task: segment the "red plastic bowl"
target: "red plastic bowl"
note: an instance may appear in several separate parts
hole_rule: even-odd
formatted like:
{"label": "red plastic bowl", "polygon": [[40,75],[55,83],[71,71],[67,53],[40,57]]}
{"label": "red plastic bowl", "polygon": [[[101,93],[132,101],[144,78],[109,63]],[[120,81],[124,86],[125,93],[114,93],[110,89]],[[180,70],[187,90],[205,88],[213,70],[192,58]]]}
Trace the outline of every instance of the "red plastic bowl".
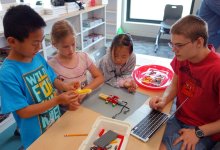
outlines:
{"label": "red plastic bowl", "polygon": [[[157,65],[143,65],[145,66],[140,66],[140,67],[134,70],[132,74],[135,81],[138,85],[144,88],[157,90],[161,90],[166,88],[171,82],[173,75],[173,71],[170,70],[170,69],[163,66]],[[149,83],[144,82],[144,78],[145,78],[150,75],[146,74],[148,72],[153,69],[155,69],[156,72],[160,74],[164,75],[162,81],[156,86],[155,84]]]}

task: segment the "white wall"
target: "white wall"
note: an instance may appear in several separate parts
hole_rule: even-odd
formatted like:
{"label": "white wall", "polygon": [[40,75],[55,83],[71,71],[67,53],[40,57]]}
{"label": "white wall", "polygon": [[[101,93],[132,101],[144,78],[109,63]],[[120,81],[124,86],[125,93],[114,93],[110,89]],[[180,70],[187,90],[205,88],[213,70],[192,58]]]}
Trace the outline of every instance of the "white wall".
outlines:
{"label": "white wall", "polygon": [[[159,25],[157,24],[142,23],[126,22],[126,14],[127,0],[123,0],[122,13],[122,27],[126,33],[127,32],[130,33],[130,34],[138,36],[151,37],[155,38],[157,34],[159,29]],[[193,14],[195,14],[197,10],[200,6],[200,0],[195,0],[194,8],[193,10]],[[167,38],[167,36],[165,35],[160,38]]]}

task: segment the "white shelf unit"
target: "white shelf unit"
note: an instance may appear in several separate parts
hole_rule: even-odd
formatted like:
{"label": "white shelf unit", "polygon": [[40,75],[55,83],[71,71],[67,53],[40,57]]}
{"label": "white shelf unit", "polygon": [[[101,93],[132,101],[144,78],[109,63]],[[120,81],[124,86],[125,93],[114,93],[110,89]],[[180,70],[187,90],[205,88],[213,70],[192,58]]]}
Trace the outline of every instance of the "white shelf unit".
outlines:
{"label": "white shelf unit", "polygon": [[113,38],[116,34],[119,27],[120,29],[121,23],[122,7],[122,0],[109,0],[107,5],[106,8],[106,38],[109,39],[113,39]]}
{"label": "white shelf unit", "polygon": [[[52,26],[56,21],[64,19],[68,20],[71,23],[75,30],[76,34],[76,40],[77,50],[82,51],[84,51],[90,54],[97,50],[102,48],[105,47],[106,41],[106,22],[105,15],[106,9],[105,5],[101,5],[99,6],[89,7],[84,10],[73,12],[66,14],[52,17],[51,15],[43,16],[47,24],[45,31],[46,38],[43,42],[43,50],[41,50],[45,58],[46,59],[53,54],[56,50],[51,44],[49,38],[50,40],[50,34]],[[99,22],[93,24],[89,27],[83,27],[83,21],[90,19],[94,19],[95,18],[99,19]],[[101,35],[101,37],[93,41],[86,44],[85,40],[89,38],[87,37],[92,34],[94,35],[97,34]]]}
{"label": "white shelf unit", "polygon": [[[106,9],[104,6],[103,8],[94,10],[86,13],[81,14],[82,20],[81,25],[82,29],[81,34],[82,32],[82,50],[88,52],[88,53],[92,53],[101,48],[105,47],[106,41],[106,20],[105,13]],[[86,27],[83,25],[83,21],[90,20],[90,19],[97,20],[96,23],[90,25],[92,26]],[[95,37],[97,38],[93,38],[92,42],[85,42],[86,39],[88,39],[88,37]],[[91,41],[90,39],[89,41]]]}

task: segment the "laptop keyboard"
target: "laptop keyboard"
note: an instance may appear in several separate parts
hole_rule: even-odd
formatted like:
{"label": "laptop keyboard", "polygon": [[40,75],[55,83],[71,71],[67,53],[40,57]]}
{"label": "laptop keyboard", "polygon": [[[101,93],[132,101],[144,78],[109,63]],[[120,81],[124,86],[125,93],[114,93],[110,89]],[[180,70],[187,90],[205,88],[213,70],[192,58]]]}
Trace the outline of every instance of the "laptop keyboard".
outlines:
{"label": "laptop keyboard", "polygon": [[158,111],[154,110],[152,110],[147,116],[132,129],[131,134],[145,142],[149,140],[149,139],[159,128],[163,123],[167,121],[169,117],[168,115]]}

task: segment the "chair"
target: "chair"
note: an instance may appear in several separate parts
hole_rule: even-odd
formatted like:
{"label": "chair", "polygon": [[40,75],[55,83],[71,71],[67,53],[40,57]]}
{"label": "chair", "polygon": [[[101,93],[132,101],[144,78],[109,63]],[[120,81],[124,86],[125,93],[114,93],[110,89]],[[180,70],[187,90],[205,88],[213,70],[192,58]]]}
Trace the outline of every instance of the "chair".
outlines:
{"label": "chair", "polygon": [[171,26],[179,19],[180,19],[182,15],[183,7],[182,5],[175,5],[167,4],[165,7],[163,20],[160,25],[160,28],[157,35],[155,45],[155,50],[154,48],[155,53],[157,52],[159,44],[159,39],[160,41],[161,34],[169,34]]}

